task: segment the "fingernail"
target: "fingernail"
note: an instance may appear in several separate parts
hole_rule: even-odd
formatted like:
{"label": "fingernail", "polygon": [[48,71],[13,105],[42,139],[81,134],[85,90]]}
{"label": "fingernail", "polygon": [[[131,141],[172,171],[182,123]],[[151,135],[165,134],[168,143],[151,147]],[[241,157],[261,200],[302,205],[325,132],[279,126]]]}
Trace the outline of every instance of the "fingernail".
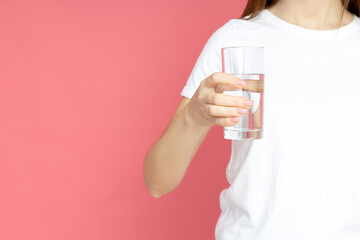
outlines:
{"label": "fingernail", "polygon": [[239,80],[238,81],[238,85],[242,86],[243,87],[247,86],[246,85],[246,81],[245,81],[241,79]]}
{"label": "fingernail", "polygon": [[238,122],[239,120],[239,118],[231,118],[231,122]]}
{"label": "fingernail", "polygon": [[247,113],[247,109],[237,109],[237,112],[240,114],[246,114]]}
{"label": "fingernail", "polygon": [[253,105],[253,101],[251,100],[245,100],[244,103],[244,105],[248,106],[252,106]]}

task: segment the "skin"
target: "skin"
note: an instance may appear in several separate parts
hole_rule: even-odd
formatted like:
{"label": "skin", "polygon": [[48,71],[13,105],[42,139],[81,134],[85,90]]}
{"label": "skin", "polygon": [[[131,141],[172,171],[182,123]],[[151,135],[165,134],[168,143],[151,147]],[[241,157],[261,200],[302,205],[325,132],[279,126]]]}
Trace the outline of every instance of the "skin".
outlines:
{"label": "skin", "polygon": [[[238,85],[239,78],[235,76],[222,73],[214,73],[202,81],[197,90],[191,99],[183,98],[177,108],[175,113],[167,127],[158,140],[152,145],[145,158],[143,172],[143,176],[146,187],[150,193],[154,198],[158,198],[174,190],[181,182],[193,158],[212,127],[218,125],[223,127],[238,124],[236,120],[245,115],[236,111],[242,109],[248,109],[252,106],[246,106],[244,101],[250,99],[222,94],[223,90],[233,90],[247,87]],[[329,30],[338,28],[342,7],[340,0],[281,0],[268,10],[276,16],[288,22],[308,29],[325,30]],[[345,10],[340,26],[345,26],[353,20],[353,16],[349,11]],[[260,109],[256,110],[254,118],[254,122],[255,126],[260,126]]]}
{"label": "skin", "polygon": [[[342,5],[340,0],[279,0],[278,3],[267,9],[272,13],[278,17],[290,23],[300,26],[304,28],[316,30],[329,30],[338,29],[342,10]],[[342,27],[350,23],[354,18],[352,14],[347,10],[345,9],[343,18],[341,22],[340,27]]]}

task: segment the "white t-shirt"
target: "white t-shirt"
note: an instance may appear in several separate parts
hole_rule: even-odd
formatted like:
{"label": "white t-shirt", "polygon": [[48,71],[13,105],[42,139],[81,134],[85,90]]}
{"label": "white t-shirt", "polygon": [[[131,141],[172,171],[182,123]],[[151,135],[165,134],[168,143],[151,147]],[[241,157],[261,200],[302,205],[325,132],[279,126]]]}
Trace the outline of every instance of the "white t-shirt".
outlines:
{"label": "white t-shirt", "polygon": [[200,82],[214,72],[221,72],[221,47],[248,45],[265,47],[264,74],[264,96],[263,139],[254,140],[250,139],[232,141],[232,152],[226,171],[226,176],[230,186],[219,194],[221,211],[214,234],[218,240],[360,240],[360,234],[360,18],[356,16],[351,23],[337,30],[311,30],[286,22],[265,9],[255,18],[250,20],[236,19],[230,20],[212,34],[202,51],[181,94],[190,99],[198,87]]}

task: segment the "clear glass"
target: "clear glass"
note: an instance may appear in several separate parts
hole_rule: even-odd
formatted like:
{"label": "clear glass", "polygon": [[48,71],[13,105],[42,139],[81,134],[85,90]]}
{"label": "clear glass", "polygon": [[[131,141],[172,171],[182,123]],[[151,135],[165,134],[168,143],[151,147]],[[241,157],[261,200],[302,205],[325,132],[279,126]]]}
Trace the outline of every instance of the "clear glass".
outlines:
{"label": "clear glass", "polygon": [[221,49],[222,61],[222,71],[227,74],[235,75],[247,82],[247,86],[243,89],[232,91],[225,91],[222,93],[234,96],[238,96],[248,98],[254,101],[254,105],[248,109],[247,113],[244,117],[239,117],[239,121],[236,125],[229,127],[224,127],[224,138],[229,140],[254,139],[259,139],[263,138],[263,126],[264,80],[264,53],[265,47],[259,46],[238,46],[234,47],[226,47]]}

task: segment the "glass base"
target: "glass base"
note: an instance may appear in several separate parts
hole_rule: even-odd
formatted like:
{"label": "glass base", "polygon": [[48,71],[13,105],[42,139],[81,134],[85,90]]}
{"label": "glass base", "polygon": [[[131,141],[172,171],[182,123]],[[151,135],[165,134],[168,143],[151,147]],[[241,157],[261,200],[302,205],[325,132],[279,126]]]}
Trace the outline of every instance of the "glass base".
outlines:
{"label": "glass base", "polygon": [[258,130],[248,131],[239,131],[224,129],[224,138],[230,140],[234,140],[253,139],[262,139],[263,137],[263,133],[262,129]]}

